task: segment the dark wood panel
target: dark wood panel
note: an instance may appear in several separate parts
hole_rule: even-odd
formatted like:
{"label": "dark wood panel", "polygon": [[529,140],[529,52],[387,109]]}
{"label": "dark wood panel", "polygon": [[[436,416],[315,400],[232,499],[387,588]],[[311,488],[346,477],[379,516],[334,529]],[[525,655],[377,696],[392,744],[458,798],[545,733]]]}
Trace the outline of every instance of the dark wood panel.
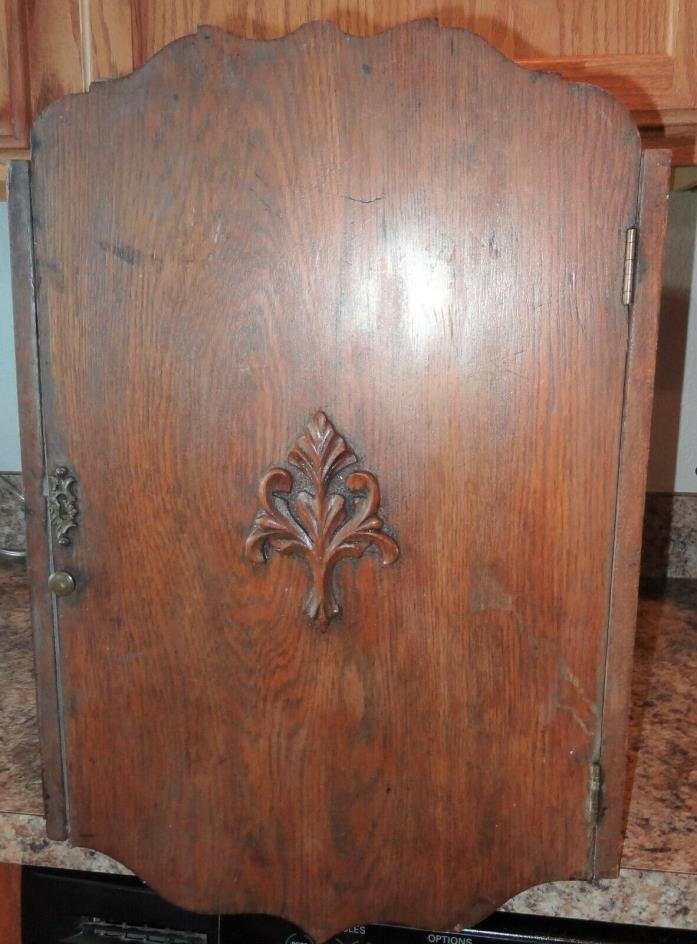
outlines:
{"label": "dark wood panel", "polygon": [[[592,765],[598,760],[628,324],[621,298],[625,230],[635,221],[640,155],[638,136],[625,110],[601,91],[518,69],[472,35],[418,22],[371,39],[349,38],[330,26],[312,25],[277,43],[250,43],[207,28],[165,50],[132,77],[54,106],[35,128],[32,185],[48,466],[67,465],[79,479],[80,520],[68,546],[53,545],[55,565],[75,573],[78,590],[58,602],[71,839],[114,855],[165,895],[192,909],[283,913],[320,938],[364,918],[439,927],[475,921],[518,890],[545,880],[592,874],[594,825],[588,815]],[[350,471],[368,471],[380,482],[379,515],[401,554],[386,568],[371,551],[336,566],[334,590],[342,610],[321,634],[304,613],[308,574],[293,554],[255,563],[244,556],[264,473],[283,462],[317,410],[323,410],[358,459],[332,488],[352,505]],[[298,519],[306,502],[295,492],[290,507]]]}

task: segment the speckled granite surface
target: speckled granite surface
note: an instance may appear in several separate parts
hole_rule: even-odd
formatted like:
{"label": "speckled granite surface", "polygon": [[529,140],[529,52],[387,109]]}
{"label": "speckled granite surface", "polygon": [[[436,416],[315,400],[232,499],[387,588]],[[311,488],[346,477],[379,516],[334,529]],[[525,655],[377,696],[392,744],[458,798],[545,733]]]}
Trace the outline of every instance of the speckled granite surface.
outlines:
{"label": "speckled granite surface", "polygon": [[550,916],[633,924],[644,924],[688,930],[697,930],[697,875],[623,869],[618,879],[596,882],[558,882],[538,886],[517,896],[506,904],[502,910]]}
{"label": "speckled granite surface", "polygon": [[23,505],[17,497],[15,490],[22,491],[22,482],[20,474],[12,473],[0,473],[0,547],[6,547],[14,549],[23,549],[25,545],[25,535]]}
{"label": "speckled granite surface", "polygon": [[697,580],[671,579],[664,586],[643,586],[637,634],[628,768],[629,810],[622,865],[638,868],[697,873],[697,698],[695,693],[697,680]]}
{"label": "speckled granite surface", "polygon": [[41,816],[11,813],[0,815],[0,861],[24,864],[121,874],[131,874],[126,868],[107,856],[84,848],[70,846],[67,842],[50,841],[46,836],[44,820]]}
{"label": "speckled granite surface", "polygon": [[29,609],[29,596],[24,562],[0,560],[0,812],[41,813],[43,808],[42,798],[39,743],[36,719],[36,703],[33,653]]}
{"label": "speckled granite surface", "polygon": [[[634,686],[630,765],[631,799],[622,874],[616,881],[551,883],[525,891],[506,904],[506,910],[530,913],[691,929],[697,929],[697,717],[694,690],[697,673],[697,581],[670,580],[660,594],[648,588],[641,601]],[[0,560],[0,812],[0,860],[98,871],[127,873],[126,869],[102,854],[47,840],[40,814],[41,804],[28,601],[23,565]]]}
{"label": "speckled granite surface", "polygon": [[697,578],[697,494],[648,493],[646,499],[642,552],[642,576],[649,579],[672,578]]}

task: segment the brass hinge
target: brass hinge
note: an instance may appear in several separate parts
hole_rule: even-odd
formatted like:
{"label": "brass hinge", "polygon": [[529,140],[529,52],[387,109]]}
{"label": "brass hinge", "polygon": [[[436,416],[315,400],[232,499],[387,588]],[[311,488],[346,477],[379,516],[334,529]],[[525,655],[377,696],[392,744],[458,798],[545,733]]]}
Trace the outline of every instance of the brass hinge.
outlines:
{"label": "brass hinge", "polygon": [[601,798],[602,776],[601,765],[597,762],[593,762],[590,768],[590,778],[588,804],[588,822],[593,829],[598,823],[600,816],[600,804]]}
{"label": "brass hinge", "polygon": [[637,239],[637,227],[630,227],[626,233],[622,295],[622,304],[629,307],[633,302],[635,270]]}

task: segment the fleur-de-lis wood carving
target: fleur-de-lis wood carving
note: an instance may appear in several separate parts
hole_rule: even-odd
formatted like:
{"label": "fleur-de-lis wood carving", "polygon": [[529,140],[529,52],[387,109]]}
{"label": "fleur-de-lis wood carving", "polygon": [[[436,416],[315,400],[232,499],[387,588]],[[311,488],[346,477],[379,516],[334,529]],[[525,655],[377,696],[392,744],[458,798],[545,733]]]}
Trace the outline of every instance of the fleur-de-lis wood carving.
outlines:
{"label": "fleur-de-lis wood carving", "polygon": [[323,412],[317,411],[288,455],[288,463],[300,473],[294,475],[284,467],[273,467],[262,477],[259,490],[260,507],[246,540],[245,553],[250,560],[263,563],[267,558],[267,549],[283,554],[301,554],[311,570],[312,589],[305,603],[305,612],[323,633],[340,610],[334,588],[334,568],[339,561],[348,557],[360,557],[371,544],[379,549],[384,564],[392,563],[399,557],[399,549],[394,539],[383,531],[383,521],[379,515],[380,493],[376,477],[368,471],[354,471],[344,479],[340,474],[358,460]]}

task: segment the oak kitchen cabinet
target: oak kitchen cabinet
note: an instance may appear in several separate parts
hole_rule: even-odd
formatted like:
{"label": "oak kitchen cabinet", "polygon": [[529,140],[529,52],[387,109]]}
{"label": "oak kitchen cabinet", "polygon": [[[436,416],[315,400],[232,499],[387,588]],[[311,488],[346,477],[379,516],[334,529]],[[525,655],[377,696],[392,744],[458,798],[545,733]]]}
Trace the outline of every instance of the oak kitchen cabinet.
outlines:
{"label": "oak kitchen cabinet", "polygon": [[25,148],[27,144],[30,121],[30,111],[28,97],[29,86],[26,50],[26,28],[23,6],[20,0],[6,0],[0,7],[0,151],[10,156],[18,149]]}
{"label": "oak kitchen cabinet", "polygon": [[321,938],[359,921],[392,921],[440,928],[475,921],[519,890],[545,880],[611,874],[618,864],[629,687],[669,155],[642,151],[630,114],[603,90],[520,69],[477,37],[423,20],[363,39],[317,23],[275,42],[249,41],[206,27],[163,50],[131,76],[55,103],[34,126],[32,161],[14,167],[10,197],[28,539],[49,834],[113,855],[174,902],[199,911],[281,913]]}
{"label": "oak kitchen cabinet", "polygon": [[208,24],[251,38],[275,38],[313,19],[328,19],[352,34],[368,35],[415,18],[436,17],[443,25],[463,27],[475,31],[509,57],[529,68],[556,70],[568,78],[591,82],[609,90],[628,106],[642,129],[645,147],[671,147],[674,164],[697,164],[697,0],[520,0],[514,3],[509,0],[392,0],[388,4],[374,0],[148,0],[30,0],[6,0],[0,8],[0,104],[4,123],[0,127],[0,156],[11,158],[16,148],[27,148],[29,124],[47,105],[63,95],[87,89],[91,82],[128,74],[170,41]]}

